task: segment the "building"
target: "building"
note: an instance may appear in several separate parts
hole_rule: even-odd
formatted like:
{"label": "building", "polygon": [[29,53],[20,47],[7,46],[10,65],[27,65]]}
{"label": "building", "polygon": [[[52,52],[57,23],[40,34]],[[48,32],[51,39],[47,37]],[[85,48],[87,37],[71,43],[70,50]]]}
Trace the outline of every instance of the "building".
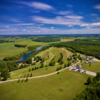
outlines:
{"label": "building", "polygon": [[95,57],[92,56],[88,58],[90,59],[91,60]]}
{"label": "building", "polygon": [[87,62],[89,59],[90,58],[86,58]]}
{"label": "building", "polygon": [[81,69],[82,66],[80,65],[76,65],[76,69]]}
{"label": "building", "polygon": [[94,63],[96,61],[89,61],[89,63]]}
{"label": "building", "polygon": [[88,57],[84,56],[82,58],[83,60],[87,60],[85,59]]}

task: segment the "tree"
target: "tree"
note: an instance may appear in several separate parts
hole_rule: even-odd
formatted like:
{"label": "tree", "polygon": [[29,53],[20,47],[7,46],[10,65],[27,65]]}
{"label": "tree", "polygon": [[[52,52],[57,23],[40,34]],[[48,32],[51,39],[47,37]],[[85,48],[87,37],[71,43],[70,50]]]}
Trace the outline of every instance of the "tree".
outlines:
{"label": "tree", "polygon": [[1,72],[0,74],[0,82],[1,80]]}
{"label": "tree", "polygon": [[91,65],[91,63],[89,63],[89,68]]}
{"label": "tree", "polygon": [[32,68],[32,71],[34,71],[34,68]]}
{"label": "tree", "polygon": [[31,72],[30,77],[32,77],[32,73]]}
{"label": "tree", "polygon": [[87,82],[88,85],[92,83],[91,77],[88,77]]}
{"label": "tree", "polygon": [[25,82],[29,81],[28,80],[28,78],[26,78]]}
{"label": "tree", "polygon": [[20,79],[18,79],[17,83],[21,82],[20,81]]}
{"label": "tree", "polygon": [[66,66],[68,65],[64,64],[64,68],[68,67]]}
{"label": "tree", "polygon": [[1,76],[2,76],[4,80],[7,80],[8,76],[9,78],[10,76],[9,72],[7,68],[3,69],[3,71],[1,72]]}
{"label": "tree", "polygon": [[32,69],[29,69],[29,73],[31,70]]}

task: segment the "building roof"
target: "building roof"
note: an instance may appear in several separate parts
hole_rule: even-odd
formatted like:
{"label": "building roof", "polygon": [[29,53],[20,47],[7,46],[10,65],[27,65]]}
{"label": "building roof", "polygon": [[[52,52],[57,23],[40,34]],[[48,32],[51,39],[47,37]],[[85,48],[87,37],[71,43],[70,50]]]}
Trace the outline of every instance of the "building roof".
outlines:
{"label": "building roof", "polygon": [[77,65],[76,68],[77,69],[81,69],[82,66],[81,65]]}

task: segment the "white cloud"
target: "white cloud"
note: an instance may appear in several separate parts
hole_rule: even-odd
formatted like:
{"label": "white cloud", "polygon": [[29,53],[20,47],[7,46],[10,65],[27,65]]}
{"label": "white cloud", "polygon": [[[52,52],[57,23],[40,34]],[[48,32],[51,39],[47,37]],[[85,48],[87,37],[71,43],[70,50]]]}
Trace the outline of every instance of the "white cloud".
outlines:
{"label": "white cloud", "polygon": [[70,15],[72,16],[66,16],[67,18],[74,19],[83,19],[83,16],[77,16],[73,15],[75,16]]}
{"label": "white cloud", "polygon": [[100,10],[100,4],[96,5],[95,4],[94,8]]}
{"label": "white cloud", "polygon": [[20,23],[18,24],[13,24],[16,25],[34,25],[34,23]]}
{"label": "white cloud", "polygon": [[14,22],[23,22],[19,20],[20,19],[12,18],[8,18],[7,20]]}
{"label": "white cloud", "polygon": [[82,24],[81,26],[91,27],[95,27],[100,26],[100,22],[96,22],[98,23],[90,23]]}
{"label": "white cloud", "polygon": [[67,26],[68,24],[68,27],[74,27],[72,26],[77,25],[83,27],[100,27],[100,22],[97,22],[93,23],[95,22],[91,23],[86,23],[82,21],[83,17],[84,16],[73,15],[69,15],[71,16],[57,16],[54,18],[48,18],[37,16],[33,16],[32,18],[34,19],[32,20],[38,23],[49,24],[53,25],[51,24],[58,25],[66,25]]}
{"label": "white cloud", "polygon": [[6,28],[9,28],[9,26],[6,26]]}
{"label": "white cloud", "polygon": [[72,8],[73,6],[74,5],[68,4],[67,3],[67,7]]}
{"label": "white cloud", "polygon": [[43,10],[48,10],[46,11],[51,10],[55,8],[47,4],[38,2],[30,2],[18,1],[17,3],[23,4],[34,8],[36,9]]}
{"label": "white cloud", "polygon": [[55,13],[58,13],[56,14],[65,15],[72,14],[74,12],[70,11],[60,11]]}
{"label": "white cloud", "polygon": [[56,16],[56,18],[47,18],[38,16],[34,16],[32,17],[33,21],[35,21],[39,23],[49,24],[62,25],[80,25],[85,23],[80,20],[84,17],[80,16],[75,16],[77,15],[73,16]]}
{"label": "white cloud", "polygon": [[51,27],[51,29],[54,29],[54,27]]}
{"label": "white cloud", "polygon": [[0,29],[0,35],[4,34],[2,35],[6,35],[10,34],[8,35],[13,34],[14,35],[15,34],[19,34],[17,35],[21,34],[25,34],[23,35],[28,34],[34,34],[32,35],[37,34],[100,34],[100,28],[89,28],[77,29],[71,28],[73,29],[59,29],[45,28],[37,28],[33,27],[35,28],[24,29],[23,27],[22,29],[14,28],[4,29]]}

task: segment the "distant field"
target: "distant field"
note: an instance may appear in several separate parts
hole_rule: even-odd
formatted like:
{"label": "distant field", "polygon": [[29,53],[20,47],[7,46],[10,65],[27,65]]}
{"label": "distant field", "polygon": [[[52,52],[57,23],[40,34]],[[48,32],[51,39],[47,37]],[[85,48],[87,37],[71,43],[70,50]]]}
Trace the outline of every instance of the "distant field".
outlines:
{"label": "distant field", "polygon": [[93,62],[89,68],[89,64],[86,64],[86,62],[83,66],[82,64],[82,69],[84,69],[90,71],[96,72],[100,72],[100,62],[95,62],[94,64]]}
{"label": "distant field", "polygon": [[23,44],[24,46],[24,44],[29,46],[34,45],[43,45],[43,43],[39,42],[35,42],[28,39],[18,39],[16,40],[14,41],[16,42],[8,43],[0,43],[0,60],[3,60],[4,57],[8,57],[13,56],[20,53],[24,52],[28,50],[27,48],[20,48],[13,46],[16,44]]}
{"label": "distant field", "polygon": [[71,38],[69,39],[62,39],[59,41],[66,41],[64,42],[70,41],[74,41],[75,39],[76,38]]}
{"label": "distant field", "polygon": [[79,73],[77,72],[66,70],[64,71],[63,71],[58,74],[52,75],[47,77],[35,79],[28,80],[28,82],[21,82],[19,83],[15,82],[11,82],[0,84],[0,100],[30,100],[32,99],[37,100],[73,100],[73,99],[76,95],[77,94],[81,93],[86,86],[83,84],[85,83],[87,78],[88,78],[88,75]]}

